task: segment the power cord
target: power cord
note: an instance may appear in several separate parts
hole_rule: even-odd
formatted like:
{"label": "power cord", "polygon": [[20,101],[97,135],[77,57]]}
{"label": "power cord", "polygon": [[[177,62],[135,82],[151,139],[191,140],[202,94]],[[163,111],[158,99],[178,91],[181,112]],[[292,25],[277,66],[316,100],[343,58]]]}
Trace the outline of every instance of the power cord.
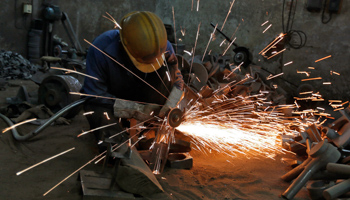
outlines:
{"label": "power cord", "polygon": [[[307,37],[306,33],[300,30],[293,30],[292,27],[294,22],[294,18],[296,10],[297,4],[297,0],[291,0],[288,16],[286,28],[285,25],[284,15],[285,5],[285,1],[287,0],[283,0],[282,15],[282,25],[283,33],[286,33],[285,39],[286,38],[285,42],[292,48],[295,49],[299,49],[305,46],[305,45],[307,41]],[[300,43],[296,44],[292,42],[296,40],[291,39],[297,37],[298,37]],[[294,4],[295,1],[295,6]],[[293,8],[294,6],[294,10]]]}

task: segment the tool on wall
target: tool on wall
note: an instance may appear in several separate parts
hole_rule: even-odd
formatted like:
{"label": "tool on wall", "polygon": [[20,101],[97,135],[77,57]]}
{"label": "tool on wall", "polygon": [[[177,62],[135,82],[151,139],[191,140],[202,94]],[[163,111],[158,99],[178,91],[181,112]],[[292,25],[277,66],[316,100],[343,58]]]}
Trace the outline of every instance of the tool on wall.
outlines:
{"label": "tool on wall", "polygon": [[233,57],[233,62],[237,65],[241,64],[243,61],[243,65],[241,66],[245,67],[249,66],[250,63],[251,65],[252,60],[252,56],[250,52],[249,53],[249,49],[245,47],[239,46],[235,43],[227,36],[220,30],[216,28],[216,26],[212,23],[211,22],[211,26],[213,26],[216,30],[217,31],[229,42],[233,44],[232,45],[236,47],[233,50],[235,54],[234,59]]}

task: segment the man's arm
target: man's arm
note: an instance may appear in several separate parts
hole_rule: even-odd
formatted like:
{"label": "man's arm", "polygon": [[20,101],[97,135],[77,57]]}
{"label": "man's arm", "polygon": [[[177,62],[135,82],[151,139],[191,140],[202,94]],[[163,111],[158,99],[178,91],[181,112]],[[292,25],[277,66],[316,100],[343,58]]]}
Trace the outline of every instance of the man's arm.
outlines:
{"label": "man's arm", "polygon": [[167,46],[166,55],[165,53],[166,61],[172,73],[172,77],[174,81],[174,86],[180,90],[183,90],[184,84],[183,77],[180,70],[178,68],[178,61],[173,48],[170,42],[168,40]]}
{"label": "man's arm", "polygon": [[108,65],[108,62],[106,62],[106,56],[93,47],[91,46],[88,53],[86,63],[86,73],[89,75],[94,77],[98,79],[98,80],[93,79],[88,77],[85,78],[82,92],[86,94],[96,95],[98,96],[105,97],[107,98],[98,98],[90,100],[95,103],[102,104],[107,104],[113,107],[114,101],[114,100],[110,98],[115,98],[115,96],[109,93],[108,90],[108,85],[107,81],[108,77],[106,70],[106,65]]}

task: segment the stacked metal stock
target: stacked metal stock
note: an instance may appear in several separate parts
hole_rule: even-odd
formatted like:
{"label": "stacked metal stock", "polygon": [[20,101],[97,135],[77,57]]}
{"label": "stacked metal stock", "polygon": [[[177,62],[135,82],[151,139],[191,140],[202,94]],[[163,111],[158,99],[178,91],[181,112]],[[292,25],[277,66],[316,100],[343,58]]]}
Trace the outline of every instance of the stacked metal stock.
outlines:
{"label": "stacked metal stock", "polygon": [[349,194],[345,195],[350,191],[350,150],[349,152],[350,142],[350,109],[349,107],[344,110],[338,111],[343,115],[328,126],[317,125],[310,125],[306,131],[301,133],[301,137],[290,140],[286,145],[293,151],[299,154],[306,152],[308,157],[302,164],[296,167],[282,177],[283,180],[288,182],[294,180],[287,190],[281,195],[287,199],[293,199],[300,189],[306,185],[311,199],[335,199],[339,197],[349,198]]}

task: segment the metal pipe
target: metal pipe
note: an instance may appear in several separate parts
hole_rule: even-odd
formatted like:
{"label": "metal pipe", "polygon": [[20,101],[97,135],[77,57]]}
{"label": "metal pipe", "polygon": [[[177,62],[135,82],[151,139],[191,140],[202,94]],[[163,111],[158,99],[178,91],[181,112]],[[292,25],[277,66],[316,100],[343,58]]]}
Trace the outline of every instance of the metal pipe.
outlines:
{"label": "metal pipe", "polygon": [[348,179],[338,184],[323,191],[323,197],[328,200],[334,199],[342,195],[343,194],[348,193],[346,192],[350,191],[350,179]]}
{"label": "metal pipe", "polygon": [[332,180],[345,179],[343,178],[347,179],[350,178],[350,175],[346,175],[340,174],[332,173],[328,171],[324,170],[325,171],[320,171],[314,174],[313,175],[310,180]]}
{"label": "metal pipe", "polygon": [[340,152],[337,149],[337,148],[330,144],[324,141],[322,141],[313,147],[309,153],[310,157],[312,158],[311,162],[307,165],[303,171],[294,181],[282,195],[285,199],[293,199],[294,197],[307,182],[312,176],[314,174],[319,170],[326,167],[327,164],[330,163],[338,161],[341,156]]}
{"label": "metal pipe", "polygon": [[350,165],[341,164],[333,163],[328,163],[327,166],[327,171],[332,172],[338,174],[345,175],[349,176],[350,174]]}
{"label": "metal pipe", "polygon": [[[17,131],[16,128],[11,129],[13,136],[16,140],[20,141],[24,141],[30,139],[38,134],[53,122],[65,113],[71,109],[84,103],[87,99],[88,98],[84,98],[79,100],[78,100],[66,106],[59,111],[50,118],[43,124],[33,131],[28,133],[24,135],[20,135]],[[12,121],[7,117],[4,114],[3,116],[0,112],[0,116],[9,126],[13,126],[14,125]]]}
{"label": "metal pipe", "polygon": [[310,157],[307,159],[301,164],[291,170],[281,177],[281,179],[287,182],[291,181],[297,177],[298,177],[299,174],[303,172],[302,171],[306,168],[304,167],[313,159]]}

